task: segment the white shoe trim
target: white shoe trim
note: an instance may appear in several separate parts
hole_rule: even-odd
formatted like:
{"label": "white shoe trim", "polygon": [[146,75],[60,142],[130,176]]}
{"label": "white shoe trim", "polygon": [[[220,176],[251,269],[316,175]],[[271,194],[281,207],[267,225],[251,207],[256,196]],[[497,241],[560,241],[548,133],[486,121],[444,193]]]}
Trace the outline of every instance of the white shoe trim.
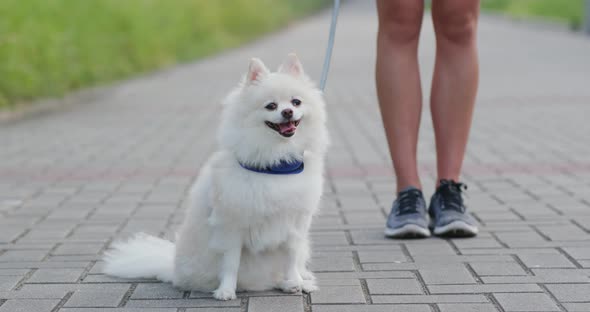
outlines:
{"label": "white shoe trim", "polygon": [[426,228],[421,227],[415,224],[407,224],[399,228],[394,229],[390,228],[386,228],[384,232],[385,236],[390,237],[402,237],[414,235],[424,237],[428,237],[431,235],[430,231]]}
{"label": "white shoe trim", "polygon": [[479,232],[477,226],[471,225],[463,221],[457,220],[443,226],[435,227],[433,231],[435,235],[444,235],[450,233],[450,232],[461,231],[465,232],[466,234],[475,235]]}

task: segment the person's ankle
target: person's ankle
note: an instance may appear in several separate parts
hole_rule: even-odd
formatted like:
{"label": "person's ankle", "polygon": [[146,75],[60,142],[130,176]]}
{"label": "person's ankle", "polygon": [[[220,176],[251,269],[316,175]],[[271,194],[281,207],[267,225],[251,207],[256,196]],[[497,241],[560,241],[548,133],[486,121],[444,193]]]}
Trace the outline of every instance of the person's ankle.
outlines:
{"label": "person's ankle", "polygon": [[459,182],[459,177],[454,175],[448,175],[450,176],[445,176],[441,178],[440,177],[436,179],[436,184],[435,188],[439,189],[438,188],[440,185],[442,180],[446,180],[450,181]]}
{"label": "person's ankle", "polygon": [[398,193],[412,188],[422,191],[422,186],[419,182],[417,183],[398,183],[396,192]]}

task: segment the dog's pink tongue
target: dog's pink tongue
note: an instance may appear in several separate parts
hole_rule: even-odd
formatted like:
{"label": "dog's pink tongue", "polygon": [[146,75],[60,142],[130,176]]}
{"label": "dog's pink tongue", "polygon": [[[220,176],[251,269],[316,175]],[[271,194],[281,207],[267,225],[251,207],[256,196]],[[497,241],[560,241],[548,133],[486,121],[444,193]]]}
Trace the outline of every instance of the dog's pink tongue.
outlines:
{"label": "dog's pink tongue", "polygon": [[287,123],[283,123],[279,124],[279,129],[280,133],[288,133],[293,132],[296,130],[296,126],[291,122],[285,122]]}

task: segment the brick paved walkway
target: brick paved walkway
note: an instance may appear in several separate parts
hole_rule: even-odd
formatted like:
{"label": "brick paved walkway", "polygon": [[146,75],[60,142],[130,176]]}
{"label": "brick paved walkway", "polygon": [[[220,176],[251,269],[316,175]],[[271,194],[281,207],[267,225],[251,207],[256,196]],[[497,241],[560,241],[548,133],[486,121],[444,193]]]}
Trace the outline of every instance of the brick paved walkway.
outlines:
{"label": "brick paved walkway", "polygon": [[[116,280],[100,274],[100,255],[112,239],[142,230],[170,237],[183,217],[182,200],[200,165],[213,148],[220,96],[237,81],[250,56],[259,56],[275,66],[291,49],[297,50],[311,75],[318,78],[329,16],[321,14],[245,47],[196,63],[126,82],[87,98],[63,111],[0,126],[0,312],[189,311],[193,312],[250,311],[378,312],[387,311],[590,311],[590,148],[588,144],[590,107],[590,39],[572,34],[483,16],[480,32],[482,67],[481,90],[465,170],[470,210],[481,223],[482,233],[476,239],[395,241],[382,238],[382,227],[393,196],[394,185],[374,94],[373,72],[375,23],[374,8],[366,2],[347,3],[341,15],[333,68],[328,84],[331,132],[334,143],[328,158],[329,180],[322,212],[313,225],[314,254],[312,267],[320,279],[321,290],[309,296],[285,295],[277,292],[242,294],[238,300],[223,303],[208,299],[209,294],[181,292],[153,281]],[[434,163],[433,135],[426,111],[419,149],[423,176],[428,195],[432,192]],[[430,21],[426,21],[420,55],[427,89],[433,62],[433,35]]]}

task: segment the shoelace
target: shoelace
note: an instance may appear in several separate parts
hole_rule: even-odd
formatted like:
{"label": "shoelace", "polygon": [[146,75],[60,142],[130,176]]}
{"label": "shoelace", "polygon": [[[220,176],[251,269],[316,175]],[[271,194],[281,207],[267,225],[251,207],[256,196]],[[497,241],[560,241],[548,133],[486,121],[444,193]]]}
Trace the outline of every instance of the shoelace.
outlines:
{"label": "shoelace", "polygon": [[406,214],[417,213],[417,207],[418,201],[422,196],[421,191],[416,189],[411,189],[400,193],[398,198],[399,202],[399,210],[398,215],[402,215]]}
{"label": "shoelace", "polygon": [[457,182],[450,180],[442,179],[438,188],[437,192],[441,195],[441,200],[443,201],[442,210],[454,210],[462,213],[465,212],[465,207],[463,201],[462,192],[468,188],[465,184]]}

